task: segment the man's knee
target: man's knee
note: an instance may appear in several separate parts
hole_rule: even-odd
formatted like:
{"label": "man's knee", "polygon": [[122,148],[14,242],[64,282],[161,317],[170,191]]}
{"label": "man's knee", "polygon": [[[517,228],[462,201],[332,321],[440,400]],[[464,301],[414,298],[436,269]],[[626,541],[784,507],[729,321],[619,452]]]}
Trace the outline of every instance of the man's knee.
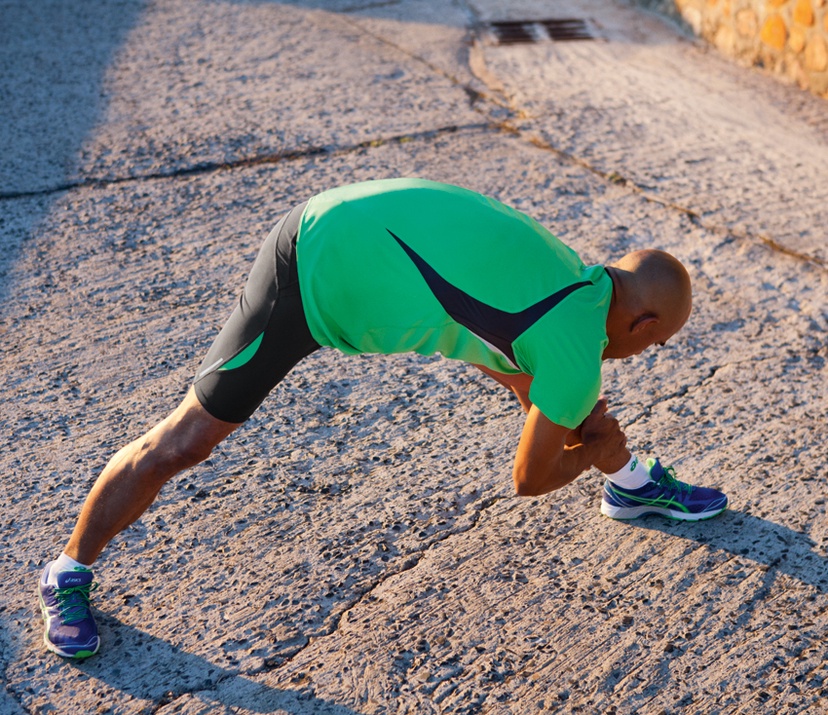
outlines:
{"label": "man's knee", "polygon": [[147,457],[154,460],[163,471],[176,472],[196,465],[208,459],[216,445],[229,435],[239,425],[223,422],[212,417],[200,404],[192,390],[173,413],[147,434],[142,447],[147,453]]}
{"label": "man's knee", "polygon": [[196,465],[209,458],[216,443],[204,435],[197,426],[184,423],[180,423],[172,427],[163,423],[145,437],[142,450],[148,459],[152,460],[164,472],[178,472]]}
{"label": "man's knee", "polygon": [[185,439],[180,441],[176,440],[172,444],[168,444],[165,451],[168,460],[176,467],[178,471],[195,466],[209,458],[215,445],[210,443],[206,443],[196,435],[192,435]]}

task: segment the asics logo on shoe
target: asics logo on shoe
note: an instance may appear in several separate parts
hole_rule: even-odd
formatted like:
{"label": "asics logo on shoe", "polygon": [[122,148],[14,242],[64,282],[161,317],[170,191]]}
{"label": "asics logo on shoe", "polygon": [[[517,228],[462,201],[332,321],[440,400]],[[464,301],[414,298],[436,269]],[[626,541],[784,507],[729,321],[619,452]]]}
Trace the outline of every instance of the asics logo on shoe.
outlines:
{"label": "asics logo on shoe", "polygon": [[651,506],[660,506],[677,508],[683,511],[690,511],[683,503],[668,496],[659,496],[655,498],[647,498],[631,494],[613,487],[607,484],[608,489],[620,502],[625,500],[631,504],[635,504]]}
{"label": "asics logo on shoe", "polygon": [[63,571],[58,573],[58,586],[48,584],[48,578],[54,562],[49,562],[42,571],[39,586],[39,600],[44,623],[44,643],[49,650],[63,657],[79,659],[89,657],[98,651],[100,640],[94,618],[90,609],[90,594],[97,589],[97,584],[91,582],[93,572],[89,571],[74,573]]}
{"label": "asics logo on shoe", "polygon": [[620,489],[607,480],[604,486],[601,511],[604,515],[618,519],[633,519],[643,515],[653,513],[675,519],[696,521],[716,516],[728,507],[728,499],[726,495],[715,489],[694,486],[678,480],[672,467],[663,468],[657,460],[647,460],[651,481],[640,488],[629,490]]}
{"label": "asics logo on shoe", "polygon": [[635,471],[638,465],[638,461],[637,457],[634,457],[629,470],[631,472]]}

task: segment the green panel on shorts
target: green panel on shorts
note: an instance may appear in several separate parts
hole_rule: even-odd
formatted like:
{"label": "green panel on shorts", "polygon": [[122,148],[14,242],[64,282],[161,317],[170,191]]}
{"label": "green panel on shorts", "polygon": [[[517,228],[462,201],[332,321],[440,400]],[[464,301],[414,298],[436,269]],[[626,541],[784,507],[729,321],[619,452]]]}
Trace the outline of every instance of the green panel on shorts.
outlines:
{"label": "green panel on shorts", "polygon": [[233,358],[220,367],[218,371],[229,371],[241,367],[250,361],[254,357],[260,346],[264,337],[264,333],[261,333],[254,341]]}

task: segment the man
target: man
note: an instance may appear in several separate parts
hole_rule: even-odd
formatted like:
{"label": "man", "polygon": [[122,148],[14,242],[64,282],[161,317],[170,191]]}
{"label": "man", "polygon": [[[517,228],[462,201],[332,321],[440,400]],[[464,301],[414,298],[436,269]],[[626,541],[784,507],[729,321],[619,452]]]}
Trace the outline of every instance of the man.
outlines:
{"label": "man", "polygon": [[328,191],[293,209],[268,236],[254,264],[239,304],[207,354],[186,397],[170,416],[112,457],[89,494],[64,554],[46,566],[39,582],[47,647],[62,656],[80,658],[95,654],[100,643],[89,606],[93,564],[109,540],[142,515],[171,476],[206,459],[217,444],[239,427],[297,362],[323,345],[348,353],[435,353],[469,362],[514,391],[528,415],[512,469],[518,495],[539,495],[561,487],[592,466],[607,474],[601,512],[618,519],[653,512],[684,519],[710,518],[728,506],[723,493],[681,483],[655,460],[643,466],[626,449],[626,437],[599,397],[602,359],[627,357],[666,341],[684,325],[691,311],[691,286],[686,270],[675,258],[656,249],[631,253],[612,266],[585,266],[575,253],[534,220],[493,200],[464,189],[421,180],[402,179],[364,183]]}

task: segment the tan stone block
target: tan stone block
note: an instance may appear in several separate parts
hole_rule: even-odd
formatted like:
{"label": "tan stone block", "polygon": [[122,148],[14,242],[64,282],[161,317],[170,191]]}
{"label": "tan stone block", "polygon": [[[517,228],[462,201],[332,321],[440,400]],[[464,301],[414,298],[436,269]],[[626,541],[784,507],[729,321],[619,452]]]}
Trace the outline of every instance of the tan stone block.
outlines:
{"label": "tan stone block", "polygon": [[806,43],[806,32],[803,28],[796,26],[791,28],[788,40],[788,46],[795,54],[799,54],[805,47]]}
{"label": "tan stone block", "polygon": [[758,18],[755,12],[751,9],[743,9],[736,12],[735,22],[737,32],[743,37],[755,37],[758,27]]}
{"label": "tan stone block", "polygon": [[714,45],[726,54],[731,55],[735,54],[736,40],[736,34],[730,26],[722,24],[718,29],[714,38]]}
{"label": "tan stone block", "polygon": [[788,77],[802,89],[807,89],[809,85],[808,75],[803,68],[797,58],[791,58],[785,67],[785,72]]}
{"label": "tan stone block", "polygon": [[783,18],[778,14],[773,14],[768,17],[763,26],[760,35],[761,41],[766,45],[776,50],[780,51],[784,48],[787,38],[787,29]]}
{"label": "tan stone block", "polygon": [[817,73],[810,76],[810,84],[809,88],[816,93],[828,97],[828,72]]}
{"label": "tan stone block", "polygon": [[813,8],[811,4],[811,0],[796,0],[792,14],[794,23],[809,27],[814,24],[814,15]]}
{"label": "tan stone block", "polygon": [[816,35],[809,41],[805,50],[805,68],[812,72],[821,72],[828,69],[828,44],[822,36]]}

